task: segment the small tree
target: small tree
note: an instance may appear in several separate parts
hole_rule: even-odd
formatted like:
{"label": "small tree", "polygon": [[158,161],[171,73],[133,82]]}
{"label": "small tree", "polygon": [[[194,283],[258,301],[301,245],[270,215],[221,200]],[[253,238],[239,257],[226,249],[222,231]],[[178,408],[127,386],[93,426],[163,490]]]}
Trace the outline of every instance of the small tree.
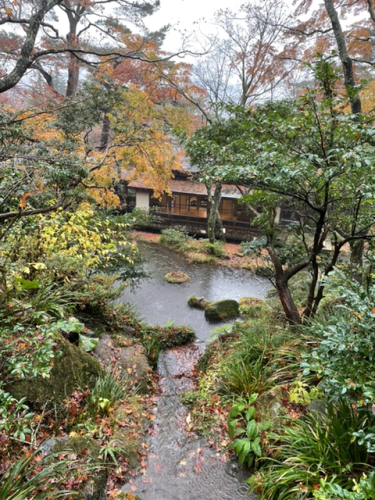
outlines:
{"label": "small tree", "polygon": [[[235,116],[224,125],[215,128],[218,138],[211,131],[211,144],[208,140],[191,141],[192,149],[200,151],[209,150],[214,141],[215,166],[222,179],[246,185],[253,190],[251,194],[244,197],[248,203],[261,202],[264,209],[256,220],[264,232],[263,242],[274,268],[274,283],[286,315],[293,323],[301,323],[301,317],[289,288],[289,280],[303,270],[310,270],[309,290],[306,298],[304,315],[309,317],[315,314],[324,294],[324,277],[329,274],[337,263],[345,244],[374,238],[371,230],[375,221],[372,206],[375,194],[374,137],[373,116],[353,115],[343,112],[350,98],[347,93],[340,95],[336,89],[338,75],[330,64],[320,59],[313,68],[318,84],[317,88],[309,90],[296,101],[288,102],[270,103],[253,110],[234,109]],[[296,221],[287,229],[300,239],[302,251],[292,259],[284,260],[284,250],[279,248],[279,236],[283,228],[275,220],[275,210],[276,206],[286,206],[296,214]],[[324,243],[327,238],[333,241],[333,250],[327,258],[323,256]],[[355,89],[350,89],[351,97]]]}

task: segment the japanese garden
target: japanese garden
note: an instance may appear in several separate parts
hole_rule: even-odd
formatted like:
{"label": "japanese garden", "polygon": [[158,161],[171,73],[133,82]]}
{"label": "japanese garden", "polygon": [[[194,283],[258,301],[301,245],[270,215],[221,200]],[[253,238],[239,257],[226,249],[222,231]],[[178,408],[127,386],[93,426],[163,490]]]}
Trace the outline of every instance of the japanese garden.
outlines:
{"label": "japanese garden", "polygon": [[245,500],[375,500],[375,3],[371,0],[218,1],[216,5],[200,5],[194,0],[2,0],[0,10],[0,500]]}

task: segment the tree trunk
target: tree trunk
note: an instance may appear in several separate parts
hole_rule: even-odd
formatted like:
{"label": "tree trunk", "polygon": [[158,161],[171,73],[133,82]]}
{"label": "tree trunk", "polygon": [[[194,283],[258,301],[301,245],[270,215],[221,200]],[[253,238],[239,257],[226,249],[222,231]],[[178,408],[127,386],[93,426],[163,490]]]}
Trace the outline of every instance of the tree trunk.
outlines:
{"label": "tree trunk", "polygon": [[109,141],[110,126],[110,122],[108,117],[106,113],[103,118],[102,125],[101,135],[100,148],[103,151],[107,148]]}
{"label": "tree trunk", "polygon": [[[354,77],[353,64],[352,60],[348,53],[346,41],[340,23],[337,12],[334,7],[332,0],[324,0],[326,10],[330,18],[333,30],[336,40],[338,48],[340,60],[341,60],[343,69],[345,87],[348,91],[355,86],[355,81]],[[350,100],[351,110],[352,114],[358,114],[362,112],[361,105],[361,101],[357,94]]]}
{"label": "tree trunk", "polygon": [[210,179],[205,182],[207,190],[207,196],[209,213],[207,221],[207,230],[209,242],[212,244],[215,243],[215,230],[218,220],[222,229],[221,219],[219,214],[218,209],[221,199],[221,193],[222,187],[221,182],[215,182],[215,188],[213,196],[212,191],[213,181]]}
{"label": "tree trunk", "polygon": [[[68,76],[66,94],[67,97],[74,95],[78,89],[79,79],[80,65],[79,61],[74,54],[70,54],[69,59],[68,72]],[[67,0],[64,4],[68,5],[70,10],[67,11],[67,14],[69,22],[69,32],[67,36],[68,48],[71,49],[77,48],[78,43],[77,34],[77,26],[80,19],[80,16],[77,11],[73,13],[71,10],[71,6]],[[78,5],[77,9],[78,11],[79,7]]]}
{"label": "tree trunk", "polygon": [[276,253],[273,246],[272,241],[267,247],[268,252],[275,269],[275,279],[276,289],[287,319],[292,323],[297,324],[301,324],[301,318],[297,308],[290,293],[288,286],[288,279],[285,275],[281,262]]}
{"label": "tree trunk", "polygon": [[276,287],[278,295],[284,310],[285,314],[289,321],[295,324],[301,324],[301,318],[297,308],[293,300],[289,290],[288,285],[284,280],[278,281],[276,278]]}
{"label": "tree trunk", "polygon": [[364,240],[355,240],[350,242],[350,248],[351,252],[350,257],[350,261],[353,267],[353,278],[359,283],[363,282],[362,281],[363,255],[364,249]]}
{"label": "tree trunk", "polygon": [[10,73],[3,78],[0,78],[0,94],[14,87],[21,79],[33,63],[31,57],[39,31],[40,25],[43,21],[46,14],[56,6],[62,2],[62,0],[43,0],[39,3],[40,7],[29,19],[27,34],[14,68]]}

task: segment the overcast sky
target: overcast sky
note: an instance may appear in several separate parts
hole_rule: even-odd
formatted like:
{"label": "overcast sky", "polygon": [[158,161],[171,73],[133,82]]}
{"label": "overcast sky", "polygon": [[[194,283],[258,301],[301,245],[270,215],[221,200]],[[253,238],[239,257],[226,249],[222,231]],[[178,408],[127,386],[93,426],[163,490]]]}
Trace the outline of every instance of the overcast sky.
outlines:
{"label": "overcast sky", "polygon": [[210,24],[214,14],[217,10],[228,8],[237,9],[240,5],[244,4],[244,0],[161,0],[161,6],[159,11],[145,20],[147,25],[150,30],[156,30],[162,26],[168,24],[174,25],[172,29],[167,36],[163,48],[168,51],[175,52],[181,46],[181,38],[178,33],[185,31],[189,32],[200,28],[204,33],[215,30]]}

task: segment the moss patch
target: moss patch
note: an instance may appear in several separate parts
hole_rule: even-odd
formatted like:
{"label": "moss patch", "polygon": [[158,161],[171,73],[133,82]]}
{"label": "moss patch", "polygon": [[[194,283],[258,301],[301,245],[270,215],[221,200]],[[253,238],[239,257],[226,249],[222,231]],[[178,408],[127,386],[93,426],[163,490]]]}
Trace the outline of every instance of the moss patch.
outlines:
{"label": "moss patch", "polygon": [[186,255],[190,263],[211,263],[215,262],[215,258],[213,256],[209,256],[209,255],[196,252],[187,252]]}
{"label": "moss patch", "polygon": [[26,401],[35,409],[39,409],[46,405],[60,404],[66,399],[79,387],[93,387],[97,378],[103,371],[99,362],[87,353],[81,350],[61,337],[57,338],[57,352],[53,361],[54,364],[49,378],[43,378],[40,376],[28,379],[12,381],[6,388],[16,399],[26,398]]}
{"label": "moss patch", "polygon": [[214,302],[208,303],[205,308],[205,315],[208,319],[213,320],[220,320],[229,318],[233,318],[237,316],[239,312],[239,305],[237,301],[230,299],[225,299]]}
{"label": "moss patch", "polygon": [[239,308],[240,312],[245,314],[252,318],[259,317],[266,307],[266,304],[264,300],[254,297],[245,297],[238,300]]}
{"label": "moss patch", "polygon": [[[107,475],[106,470],[102,468],[102,464],[100,456],[100,448],[94,439],[86,436],[75,436],[77,437],[58,438],[49,440],[51,443],[46,443],[49,448],[48,452],[55,454],[76,454],[78,460],[83,463],[83,468],[88,464],[88,479],[81,485],[80,490],[85,498],[89,498],[93,500],[100,500],[103,496],[106,489]],[[98,468],[94,468],[97,464]]]}
{"label": "moss patch", "polygon": [[[116,443],[116,448],[120,449],[122,454],[124,454],[127,458],[129,467],[132,471],[138,468],[143,457],[139,452],[141,445],[145,440],[144,436],[142,434],[145,429],[149,426],[149,421],[144,411],[144,407],[138,401],[136,397],[128,399],[127,408],[119,407],[113,416],[116,429],[114,433],[113,438]],[[135,426],[130,429],[127,427],[123,427],[123,423],[132,418],[136,420],[137,426]],[[133,411],[130,413],[129,408]]]}
{"label": "moss patch", "polygon": [[172,272],[165,275],[165,280],[170,283],[176,284],[180,284],[189,281],[190,277],[186,274],[181,272]]}

